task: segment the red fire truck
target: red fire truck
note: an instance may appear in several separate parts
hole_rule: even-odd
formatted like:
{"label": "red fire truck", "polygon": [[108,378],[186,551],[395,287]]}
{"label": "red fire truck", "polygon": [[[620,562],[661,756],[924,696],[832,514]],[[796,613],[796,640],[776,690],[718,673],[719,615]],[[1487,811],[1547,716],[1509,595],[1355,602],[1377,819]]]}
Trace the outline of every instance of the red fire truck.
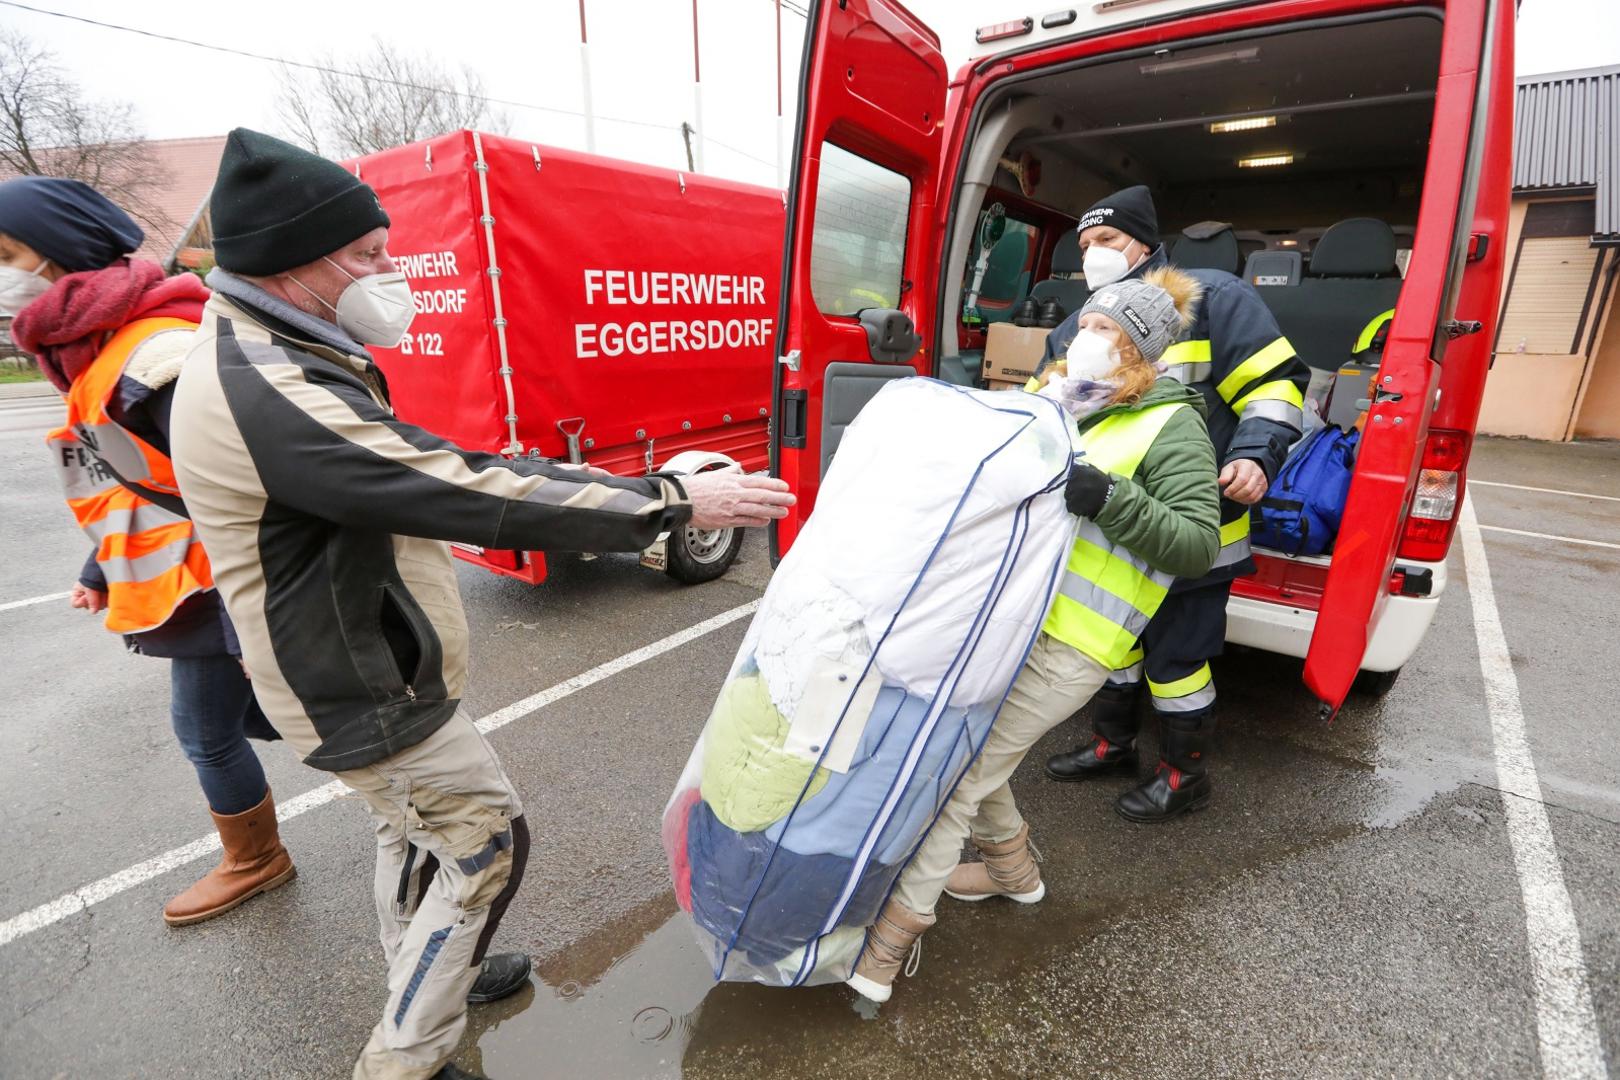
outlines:
{"label": "red fire truck", "polygon": [[[1301,356],[1330,381],[1391,309],[1377,366],[1360,375],[1366,426],[1341,531],[1330,557],[1296,558],[1261,552],[1259,575],[1238,583],[1230,607],[1229,640],[1303,658],[1306,684],[1332,711],[1357,681],[1385,691],[1426,633],[1442,590],[1493,338],[1508,221],[1514,3],[1509,0],[1093,0],[980,28],[979,55],[950,77],[935,34],[894,0],[819,0],[811,5],[788,215],[774,396],[773,467],[800,496],[795,514],[772,530],[773,555],[787,550],[814,501],[842,428],[887,379],[918,373],[968,383],[977,375],[985,325],[1006,317],[1022,296],[1059,297],[1071,310],[1085,295],[1072,228],[1080,211],[1106,192],[1137,182],[1152,186],[1166,232],[1197,224],[1171,246],[1175,262],[1232,269],[1256,285]],[[891,348],[912,328],[922,343],[915,351]]]}
{"label": "red fire truck", "polygon": [[[732,466],[759,472],[767,466],[767,423],[784,217],[782,192],[462,131],[349,162],[376,191],[391,217],[390,250],[411,283],[418,316],[398,349],[376,351],[398,413],[472,449],[573,460],[629,476],[657,470],[685,473]],[[742,543],[741,531],[684,529],[644,552],[642,561],[686,582],[707,581],[726,572]],[[456,555],[501,574],[536,584],[546,577],[546,553],[458,547]]]}

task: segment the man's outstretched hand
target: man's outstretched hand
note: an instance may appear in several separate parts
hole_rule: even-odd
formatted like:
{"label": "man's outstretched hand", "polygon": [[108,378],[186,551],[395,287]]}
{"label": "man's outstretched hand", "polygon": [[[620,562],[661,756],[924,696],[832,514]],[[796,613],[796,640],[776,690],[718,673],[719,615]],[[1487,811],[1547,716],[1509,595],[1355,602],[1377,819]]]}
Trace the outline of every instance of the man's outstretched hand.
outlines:
{"label": "man's outstretched hand", "polygon": [[731,470],[715,470],[680,478],[693,507],[692,526],[702,529],[714,529],[763,526],[774,520],[784,518],[796,501],[786,482],[775,478],[746,474]]}

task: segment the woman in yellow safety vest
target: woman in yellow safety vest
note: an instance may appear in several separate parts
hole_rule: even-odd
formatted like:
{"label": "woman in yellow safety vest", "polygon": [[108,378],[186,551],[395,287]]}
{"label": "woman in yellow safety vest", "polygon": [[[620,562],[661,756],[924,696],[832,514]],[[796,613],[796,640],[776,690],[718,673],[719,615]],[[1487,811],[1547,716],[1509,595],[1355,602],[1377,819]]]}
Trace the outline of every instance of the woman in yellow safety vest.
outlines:
{"label": "woman in yellow safety vest", "polygon": [[[1007,781],[1033,744],[1089,701],[1114,670],[1127,666],[1138,639],[1177,576],[1197,578],[1209,570],[1220,547],[1220,511],[1215,454],[1204,422],[1205,406],[1199,393],[1164,375],[1159,358],[1192,319],[1199,283],[1177,270],[1165,269],[1096,290],[1082,309],[1079,331],[1065,356],[1025,388],[1055,397],[1076,417],[1076,459],[1065,490],[1067,506],[1080,519],[1066,571],[1041,633],[981,749],[898,881],[869,936],[849,985],[873,1001],[887,1000],[895,977],[923,931],[935,922],[934,907],[942,892],[969,902],[1001,895],[1026,904],[1042,900],[1046,888]],[[1165,746],[1161,769],[1170,769],[1172,785],[1201,770],[1196,747]],[[963,842],[970,835],[983,861],[959,862]]]}
{"label": "woman in yellow safety vest", "polygon": [[210,918],[292,878],[294,867],[278,836],[275,809],[262,768],[246,737],[278,738],[257,705],[229,622],[214,590],[210,564],[191,527],[167,453],[169,408],[173,387],[209,293],[193,274],[167,278],[156,263],[128,257],[143,241],[143,232],[126,213],[93,189],[75,180],[29,176],[0,182],[0,314],[13,316],[12,339],[32,356],[66,402],[66,421],[46,439],[71,512],[94,546],[68,601],[73,607],[104,614],[107,629],[123,634],[130,651],[171,660],[171,723],[181,747],[194,766],[224,848],[219,866],[164,905],[165,921],[181,926]]}

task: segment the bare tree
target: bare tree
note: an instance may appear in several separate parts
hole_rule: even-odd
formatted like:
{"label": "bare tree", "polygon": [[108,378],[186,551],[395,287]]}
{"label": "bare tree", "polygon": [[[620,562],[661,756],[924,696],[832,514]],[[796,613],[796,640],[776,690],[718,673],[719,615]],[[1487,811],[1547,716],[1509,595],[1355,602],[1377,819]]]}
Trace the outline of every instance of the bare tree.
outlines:
{"label": "bare tree", "polygon": [[505,131],[507,119],[491,108],[480,77],[468,67],[453,73],[426,58],[406,56],[379,39],[366,55],[341,60],[329,54],[318,61],[320,71],[280,68],[277,110],[291,138],[315,152],[343,157],[372,152],[466,128]]}
{"label": "bare tree", "polygon": [[147,226],[161,230],[175,227],[154,198],[170,178],[149,150],[136,124],[132,105],[126,102],[97,102],[86,99],[78,85],[63,71],[54,53],[12,28],[0,28],[0,170],[17,174],[56,176],[78,179],[98,189]]}

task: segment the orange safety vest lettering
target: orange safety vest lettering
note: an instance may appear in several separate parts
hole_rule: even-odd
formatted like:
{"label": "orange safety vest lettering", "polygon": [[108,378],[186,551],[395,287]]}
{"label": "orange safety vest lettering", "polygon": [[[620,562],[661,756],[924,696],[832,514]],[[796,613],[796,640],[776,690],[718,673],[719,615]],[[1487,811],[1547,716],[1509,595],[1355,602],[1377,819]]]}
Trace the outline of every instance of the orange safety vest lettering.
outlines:
{"label": "orange safety vest lettering", "polygon": [[115,332],[87,370],[73,384],[66,398],[66,424],[46,436],[70,507],[78,523],[96,545],[96,559],[108,583],[107,629],[120,633],[139,633],[163,625],[188,596],[213,587],[212,570],[190,520],[126,488],[126,483],[149,490],[156,499],[179,500],[179,491],[170,459],[156,448],[115,423],[106,411],[133,351],[149,337],[171,329],[195,330],[196,323],[174,318],[139,319]]}

